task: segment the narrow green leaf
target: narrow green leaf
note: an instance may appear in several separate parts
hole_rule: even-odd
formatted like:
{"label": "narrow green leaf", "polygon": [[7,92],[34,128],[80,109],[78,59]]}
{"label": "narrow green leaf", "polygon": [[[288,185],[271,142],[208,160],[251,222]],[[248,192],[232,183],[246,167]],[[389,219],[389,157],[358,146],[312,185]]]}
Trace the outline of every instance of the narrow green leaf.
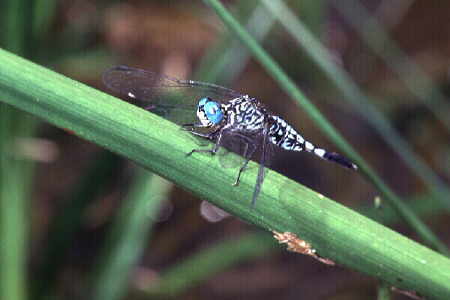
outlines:
{"label": "narrow green leaf", "polygon": [[450,131],[450,120],[448,116],[450,112],[450,106],[448,99],[426,72],[412,60],[394,41],[383,28],[383,26],[370,14],[366,8],[357,1],[351,0],[346,2],[346,5],[342,5],[339,1],[334,0],[330,3],[343,15],[355,31],[361,38],[363,42],[369,46],[373,52],[385,62],[386,66],[396,73],[399,79],[403,82],[405,86],[424,106],[428,108],[443,125]]}
{"label": "narrow green leaf", "polygon": [[[203,81],[212,82],[219,82],[224,85],[230,82],[240,74],[251,57],[249,51],[238,41],[232,38],[229,32],[224,32],[221,39],[213,48],[209,50],[207,56],[203,58],[193,77]],[[246,20],[246,27],[257,40],[262,41],[268,34],[275,23],[275,19],[267,15],[265,10],[259,1]],[[248,1],[243,0],[238,4],[242,5],[248,5]],[[240,10],[239,6],[236,10]]]}
{"label": "narrow green leaf", "polygon": [[[12,159],[12,155],[2,152],[0,156],[0,235],[0,300],[16,299],[21,300],[26,299],[26,252],[27,244],[26,240],[27,234],[27,217],[25,213],[28,204],[25,192],[27,190],[22,188],[22,184],[26,184],[29,179],[29,173],[28,166],[23,162]],[[0,151],[5,151],[5,147],[0,147]],[[11,144],[3,145],[1,146],[11,146]],[[0,121],[0,125],[5,124]],[[5,143],[5,139],[0,142]],[[3,113],[0,117],[4,117]]]}
{"label": "narrow green leaf", "polygon": [[373,103],[374,103],[354,82],[346,71],[335,64],[331,56],[325,47],[321,44],[301,21],[292,14],[288,8],[279,0],[263,0],[270,13],[276,16],[283,26],[287,29],[300,45],[325,73],[330,81],[334,83],[344,96],[343,99],[353,105],[379,133],[391,147],[406,164],[427,186],[430,191],[439,202],[448,210],[450,210],[450,204],[448,197],[450,190],[440,178],[412,148],[408,143],[393,127]]}
{"label": "narrow green leaf", "polygon": [[100,259],[93,273],[94,275],[91,281],[91,286],[93,294],[93,299],[102,300],[108,300],[121,299],[126,292],[133,268],[140,257],[149,237],[149,233],[151,226],[158,214],[161,201],[167,198],[167,195],[172,185],[147,171],[141,170],[136,179],[126,200],[125,199],[106,241],[101,254]]}
{"label": "narrow green leaf", "polygon": [[378,189],[388,203],[389,202],[411,227],[415,229],[422,239],[428,244],[443,253],[450,254],[445,244],[440,241],[432,232],[401,200],[383,181],[356,151],[343,138],[326,119],[316,107],[308,100],[276,62],[271,58],[257,42],[228,12],[218,0],[204,0],[207,4],[211,6],[222,20],[250,50],[252,53],[266,69],[271,76],[276,80],[285,91],[295,99],[315,122],[322,131],[350,158],[357,164],[360,170]]}
{"label": "narrow green leaf", "polygon": [[378,289],[377,300],[389,300],[391,299],[390,294],[390,285],[383,282],[379,284]]}
{"label": "narrow green leaf", "polygon": [[[199,250],[194,254],[170,266],[160,274],[159,278],[154,285],[144,288],[144,291],[153,296],[158,296],[162,298],[170,297],[175,298],[190,289],[209,279],[219,273],[231,268],[243,261],[248,261],[263,255],[271,255],[272,252],[279,251],[286,251],[284,246],[276,246],[273,239],[266,233],[259,233],[254,233],[246,234],[237,238],[223,240],[209,247]],[[373,208],[375,207],[361,207],[357,209],[361,213],[384,224],[390,224],[392,225],[401,221],[398,216],[388,207]],[[419,199],[415,199],[411,205],[416,213],[422,216],[427,215],[427,216],[436,215],[440,212],[442,213],[442,207],[432,207],[424,205],[426,197],[422,197]],[[390,285],[383,282],[379,287],[379,297],[389,297]]]}
{"label": "narrow green leaf", "polygon": [[251,234],[247,234],[238,238],[234,237],[221,242],[213,246],[199,251],[193,255],[165,271],[161,273],[161,279],[151,286],[143,290],[152,296],[158,296],[164,299],[168,297],[175,297],[179,295],[184,291],[190,288],[223,270],[231,266],[250,259],[255,259],[266,254],[277,247],[276,242],[266,233],[255,233]]}
{"label": "narrow green leaf", "polygon": [[93,162],[76,184],[65,194],[64,205],[50,222],[47,245],[42,255],[41,263],[36,272],[36,280],[33,280],[32,293],[33,299],[47,299],[54,292],[54,288],[58,285],[58,278],[63,267],[66,262],[66,256],[70,247],[72,246],[74,235],[82,226],[86,211],[88,208],[104,189],[107,184],[111,182],[111,174],[117,173],[122,166],[120,158],[116,155],[108,151],[103,151],[92,158]]}
{"label": "narrow green leaf", "polygon": [[[33,162],[22,155],[17,147],[21,140],[29,138],[35,127],[35,120],[14,109],[0,103],[0,300],[22,300],[27,298],[26,264],[27,260],[28,215],[30,187],[33,173]],[[0,1],[0,26],[1,30],[0,45],[16,53],[29,56],[32,45],[29,39],[31,32],[31,13],[33,4],[25,0]]]}
{"label": "narrow green leaf", "polygon": [[[313,245],[320,255],[331,259],[340,264],[383,280],[403,289],[415,290],[428,297],[442,299],[450,298],[450,260],[443,256],[406,238],[399,234],[273,171],[269,171],[256,207],[251,209],[250,202],[257,173],[257,163],[252,163],[244,174],[239,188],[232,186],[238,168],[224,168],[215,157],[200,154],[186,157],[186,153],[198,146],[193,137],[175,125],[148,112],[4,51],[0,49],[0,100],[37,116],[57,126],[70,129],[80,136],[126,157],[164,177],[249,223],[280,232],[292,232]],[[229,153],[230,160],[237,157]]]}

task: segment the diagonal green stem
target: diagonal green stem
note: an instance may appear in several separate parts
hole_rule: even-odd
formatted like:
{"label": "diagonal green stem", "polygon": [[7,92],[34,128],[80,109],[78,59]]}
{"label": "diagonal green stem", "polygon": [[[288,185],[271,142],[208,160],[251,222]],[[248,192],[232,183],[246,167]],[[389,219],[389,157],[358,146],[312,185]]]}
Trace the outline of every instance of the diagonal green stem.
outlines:
{"label": "diagonal green stem", "polygon": [[90,282],[93,295],[93,299],[102,300],[109,300],[122,299],[126,292],[132,270],[134,265],[141,255],[145,245],[149,238],[151,225],[157,217],[162,200],[166,199],[172,185],[166,181],[157,176],[153,176],[148,171],[140,169],[128,195],[123,204],[104,245],[99,261],[96,265]]}
{"label": "diagonal green stem", "polygon": [[[262,255],[269,255],[273,252],[278,251],[285,251],[285,249],[276,246],[273,239],[266,233],[257,232],[243,235],[237,238],[223,240],[209,247],[200,250],[179,262],[176,262],[162,272],[158,281],[154,286],[144,288],[144,291],[150,295],[165,298],[170,296],[174,298],[185,292],[189,289],[219,273],[231,268],[244,260],[254,259]],[[393,224],[399,221],[398,216],[393,213],[389,207],[376,208],[372,207],[362,207],[357,210],[373,219],[388,224]],[[417,214],[429,216],[443,211],[438,207],[432,208],[425,206],[423,200],[427,197],[423,197],[413,201],[413,205]],[[387,297],[385,293],[390,291],[390,285],[381,281],[378,290],[379,296]],[[200,263],[205,267],[199,268]]]}
{"label": "diagonal green stem", "polygon": [[145,288],[143,292],[151,296],[163,299],[171,298],[175,299],[188,289],[226,269],[241,262],[247,262],[251,259],[257,259],[262,256],[265,255],[278,248],[273,238],[266,232],[260,232],[243,235],[237,238],[235,237],[222,241],[212,246],[198,251],[193,255],[170,267],[161,273],[159,281],[153,286]]}
{"label": "diagonal green stem", "polygon": [[[247,62],[250,58],[250,53],[240,42],[232,38],[228,32],[224,32],[220,41],[214,47],[208,51],[208,55],[202,59],[202,62],[193,77],[203,81],[218,82],[225,85],[230,82],[240,74],[247,64]],[[268,34],[275,23],[275,19],[267,15],[264,8],[258,0],[256,7],[246,20],[246,27],[257,40],[262,41]],[[243,5],[244,1],[239,4]]]}
{"label": "diagonal green stem", "polygon": [[250,50],[253,54],[266,69],[271,76],[276,80],[285,91],[295,99],[316,123],[321,130],[346,154],[360,167],[361,171],[377,188],[383,196],[396,210],[404,219],[420,236],[426,243],[443,253],[449,254],[447,247],[431,231],[400,199],[381,179],[367,163],[362,158],[343,138],[326,119],[314,105],[308,100],[276,62],[267,54],[257,42],[228,12],[218,0],[204,0],[207,4],[211,6],[222,20]]}
{"label": "diagonal green stem", "polygon": [[384,139],[405,163],[414,171],[416,175],[422,179],[436,200],[440,201],[443,207],[450,211],[450,204],[448,197],[450,190],[446,185],[444,181],[440,179],[419,155],[415,153],[406,140],[400,136],[398,132],[391,126],[389,122],[377,108],[371,103],[373,103],[358,87],[350,77],[348,73],[336,65],[325,47],[320,43],[300,20],[296,18],[282,2],[278,0],[263,0],[263,2],[272,14],[274,14],[284,27],[288,30],[301,46],[323,71],[327,76],[343,94],[345,100],[353,105],[380,134]]}
{"label": "diagonal green stem", "polygon": [[[250,203],[257,171],[257,164],[252,162],[243,176],[239,187],[231,186],[238,168],[225,169],[215,157],[200,154],[186,157],[186,153],[198,146],[193,137],[173,124],[150,113],[4,51],[0,49],[0,101],[35,115],[59,127],[70,129],[82,138],[89,140],[128,158],[246,221],[266,229],[292,232],[312,244],[321,256],[327,257],[340,264],[383,280],[400,288],[414,290],[430,298],[450,299],[450,260],[431,250],[273,171],[269,171],[256,207],[252,209]],[[236,158],[230,153],[230,159]]]}
{"label": "diagonal green stem", "polygon": [[[28,220],[27,216],[34,166],[32,161],[21,155],[16,155],[19,142],[30,137],[35,129],[35,120],[29,116],[6,105],[0,103],[0,299],[10,299],[21,300],[27,298],[26,262],[27,254]],[[30,56],[32,47],[36,46],[31,43],[30,38],[32,27],[32,15],[33,2],[21,0],[0,1],[0,26],[1,30],[0,45],[18,54]]]}
{"label": "diagonal green stem", "polygon": [[447,98],[441,90],[437,87],[429,76],[416,64],[412,60],[389,36],[382,28],[381,24],[357,1],[352,0],[346,1],[346,5],[342,5],[339,1],[332,0],[333,5],[346,19],[352,27],[365,43],[373,50],[398,77],[404,84],[407,89],[428,108],[443,125],[450,131],[450,120],[448,116],[450,112],[450,104]]}
{"label": "diagonal green stem", "polygon": [[120,158],[116,155],[108,151],[103,151],[93,158],[93,163],[74,186],[65,194],[67,199],[60,201],[67,204],[61,207],[61,212],[56,215],[49,224],[48,238],[46,244],[47,246],[42,253],[42,259],[38,268],[35,268],[34,275],[37,279],[32,282],[32,293],[33,299],[41,300],[51,298],[51,294],[58,282],[57,280],[64,265],[75,234],[82,226],[87,207],[101,194],[107,184],[111,184],[111,174],[116,174],[123,168]]}

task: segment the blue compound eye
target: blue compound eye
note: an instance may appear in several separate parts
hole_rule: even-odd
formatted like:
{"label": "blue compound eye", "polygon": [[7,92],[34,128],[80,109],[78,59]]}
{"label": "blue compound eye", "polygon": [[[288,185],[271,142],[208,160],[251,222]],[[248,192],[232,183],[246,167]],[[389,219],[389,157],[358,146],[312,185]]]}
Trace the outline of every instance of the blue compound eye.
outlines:
{"label": "blue compound eye", "polygon": [[214,124],[218,124],[223,118],[223,114],[218,103],[211,101],[209,102],[207,102],[204,107],[207,118]]}
{"label": "blue compound eye", "polygon": [[215,125],[216,125],[222,121],[223,117],[223,113],[221,109],[219,104],[208,98],[202,98],[199,102],[199,107],[203,106],[203,110],[208,120]]}
{"label": "blue compound eye", "polygon": [[207,102],[212,101],[211,99],[207,98],[201,98],[198,105],[199,107],[204,106]]}

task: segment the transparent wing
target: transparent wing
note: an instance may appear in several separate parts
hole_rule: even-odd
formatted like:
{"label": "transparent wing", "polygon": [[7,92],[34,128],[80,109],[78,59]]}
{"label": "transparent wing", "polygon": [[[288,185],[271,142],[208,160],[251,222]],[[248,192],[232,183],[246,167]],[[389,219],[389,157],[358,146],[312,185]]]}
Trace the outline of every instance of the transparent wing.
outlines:
{"label": "transparent wing", "polygon": [[267,123],[265,127],[262,132],[262,144],[261,157],[259,163],[258,173],[252,198],[251,205],[253,207],[255,207],[256,203],[256,201],[260,193],[265,176],[266,172],[265,167],[270,161],[270,152],[271,148],[269,147],[268,140],[268,132],[269,128]]}
{"label": "transparent wing", "polygon": [[106,71],[103,75],[103,81],[106,86],[113,91],[121,95],[128,97],[132,103],[161,115],[179,124],[196,122],[196,107],[199,100],[204,97],[209,97],[219,102],[224,103],[230,100],[239,97],[243,95],[235,91],[218,85],[190,80],[182,80],[173,78],[150,71],[124,66],[116,66]]}
{"label": "transparent wing", "polygon": [[[274,144],[269,142],[268,137],[269,124],[266,124],[263,130],[255,132],[237,132],[225,133],[221,146],[240,155],[244,158],[244,162],[240,161],[231,162],[227,159],[221,161],[222,167],[235,167],[236,165],[245,166],[250,159],[255,159],[255,161],[259,163],[258,173],[250,206],[255,207],[256,201],[259,196],[266,173],[266,169],[265,168],[271,164],[273,156],[278,149],[278,147]],[[239,181],[240,176],[239,172],[237,181]],[[246,168],[244,168],[244,173]]]}

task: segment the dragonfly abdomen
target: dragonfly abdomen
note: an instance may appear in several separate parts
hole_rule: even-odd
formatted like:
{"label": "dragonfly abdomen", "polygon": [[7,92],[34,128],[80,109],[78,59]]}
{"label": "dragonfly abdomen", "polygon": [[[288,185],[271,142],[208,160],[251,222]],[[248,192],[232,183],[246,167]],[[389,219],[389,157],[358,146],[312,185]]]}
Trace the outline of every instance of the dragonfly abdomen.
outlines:
{"label": "dragonfly abdomen", "polygon": [[269,140],[274,144],[288,151],[306,151],[312,153],[321,158],[330,161],[337,163],[344,167],[357,170],[357,166],[340,154],[333,152],[329,152],[324,149],[317,147],[310,142],[305,140],[296,130],[280,117],[276,116],[271,116],[272,122],[269,132]]}
{"label": "dragonfly abdomen", "polygon": [[296,130],[285,121],[281,118],[277,116],[271,116],[271,125],[269,129],[269,141],[277,146],[289,151],[301,151],[305,149],[305,145],[306,141],[304,139]]}

